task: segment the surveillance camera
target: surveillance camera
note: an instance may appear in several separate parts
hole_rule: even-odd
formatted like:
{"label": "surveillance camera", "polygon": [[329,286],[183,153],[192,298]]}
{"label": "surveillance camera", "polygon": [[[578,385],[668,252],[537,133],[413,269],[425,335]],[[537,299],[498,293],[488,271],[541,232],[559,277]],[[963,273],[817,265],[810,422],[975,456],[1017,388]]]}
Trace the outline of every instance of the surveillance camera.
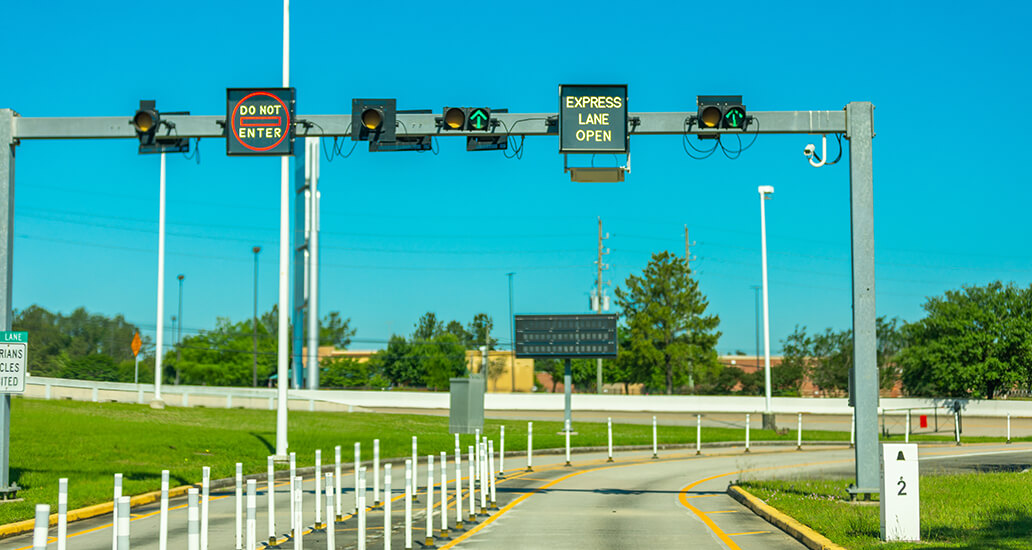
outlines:
{"label": "surveillance camera", "polygon": [[813,144],[808,144],[804,149],[804,155],[808,158],[812,158],[815,153],[815,145]]}

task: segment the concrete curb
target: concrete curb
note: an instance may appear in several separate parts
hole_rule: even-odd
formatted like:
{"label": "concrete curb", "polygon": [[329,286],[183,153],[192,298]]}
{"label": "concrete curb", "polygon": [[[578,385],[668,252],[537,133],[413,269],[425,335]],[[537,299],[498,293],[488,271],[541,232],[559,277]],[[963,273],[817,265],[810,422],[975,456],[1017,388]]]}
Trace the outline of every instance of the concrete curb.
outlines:
{"label": "concrete curb", "polygon": [[812,550],[846,550],[845,548],[832,542],[827,538],[789,516],[767,504],[739,486],[730,485],[727,492],[730,496],[751,510],[756,514],[796,539]]}

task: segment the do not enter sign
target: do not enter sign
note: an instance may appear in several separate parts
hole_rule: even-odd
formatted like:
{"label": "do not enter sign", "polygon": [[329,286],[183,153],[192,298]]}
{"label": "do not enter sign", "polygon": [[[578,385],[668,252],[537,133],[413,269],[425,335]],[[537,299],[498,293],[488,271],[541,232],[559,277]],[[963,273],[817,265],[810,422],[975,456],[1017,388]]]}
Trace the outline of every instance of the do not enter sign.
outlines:
{"label": "do not enter sign", "polygon": [[270,89],[227,89],[227,155],[293,155],[295,102],[295,88],[272,88]]}

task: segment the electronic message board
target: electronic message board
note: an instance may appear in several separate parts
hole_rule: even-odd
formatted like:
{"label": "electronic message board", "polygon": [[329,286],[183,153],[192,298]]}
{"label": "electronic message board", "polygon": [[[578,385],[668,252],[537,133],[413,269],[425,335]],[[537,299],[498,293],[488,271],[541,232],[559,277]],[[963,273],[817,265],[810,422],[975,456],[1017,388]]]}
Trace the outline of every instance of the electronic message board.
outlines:
{"label": "electronic message board", "polygon": [[515,338],[515,353],[517,358],[588,358],[615,357],[617,353],[617,314],[585,314],[583,315],[518,315],[514,316]]}
{"label": "electronic message board", "polygon": [[227,89],[227,108],[226,123],[228,155],[254,155],[277,156],[292,155],[294,142],[295,88]]}
{"label": "electronic message board", "polygon": [[560,145],[560,153],[628,153],[629,143],[627,128],[628,115],[627,104],[627,85],[560,85],[559,127]]}

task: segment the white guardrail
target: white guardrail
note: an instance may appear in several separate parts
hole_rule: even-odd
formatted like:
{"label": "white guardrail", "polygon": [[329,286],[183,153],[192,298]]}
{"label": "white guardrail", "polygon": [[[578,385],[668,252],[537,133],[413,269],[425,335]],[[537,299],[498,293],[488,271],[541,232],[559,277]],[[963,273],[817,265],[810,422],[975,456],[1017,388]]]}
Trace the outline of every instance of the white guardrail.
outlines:
{"label": "white guardrail", "polygon": [[[573,407],[580,411],[657,412],[762,413],[764,405],[763,396],[694,396],[573,394]],[[288,390],[288,408],[295,410],[348,411],[377,408],[420,409],[449,409],[450,394],[446,392],[319,390]],[[110,401],[146,404],[153,398],[153,385],[64,379],[29,376],[24,397],[50,399],[69,399],[83,401]],[[254,388],[170,385],[162,387],[164,402],[171,406],[223,408],[275,409],[276,389]],[[564,409],[563,393],[488,393],[485,397],[485,409],[491,411],[551,411]],[[809,414],[850,415],[852,411],[845,398],[800,398],[774,397],[771,406],[776,414],[795,414],[801,412]],[[1032,401],[1002,400],[961,400],[963,415],[985,417],[1032,417]],[[905,415],[905,409],[950,408],[956,398],[880,398],[880,409],[888,414]]]}

